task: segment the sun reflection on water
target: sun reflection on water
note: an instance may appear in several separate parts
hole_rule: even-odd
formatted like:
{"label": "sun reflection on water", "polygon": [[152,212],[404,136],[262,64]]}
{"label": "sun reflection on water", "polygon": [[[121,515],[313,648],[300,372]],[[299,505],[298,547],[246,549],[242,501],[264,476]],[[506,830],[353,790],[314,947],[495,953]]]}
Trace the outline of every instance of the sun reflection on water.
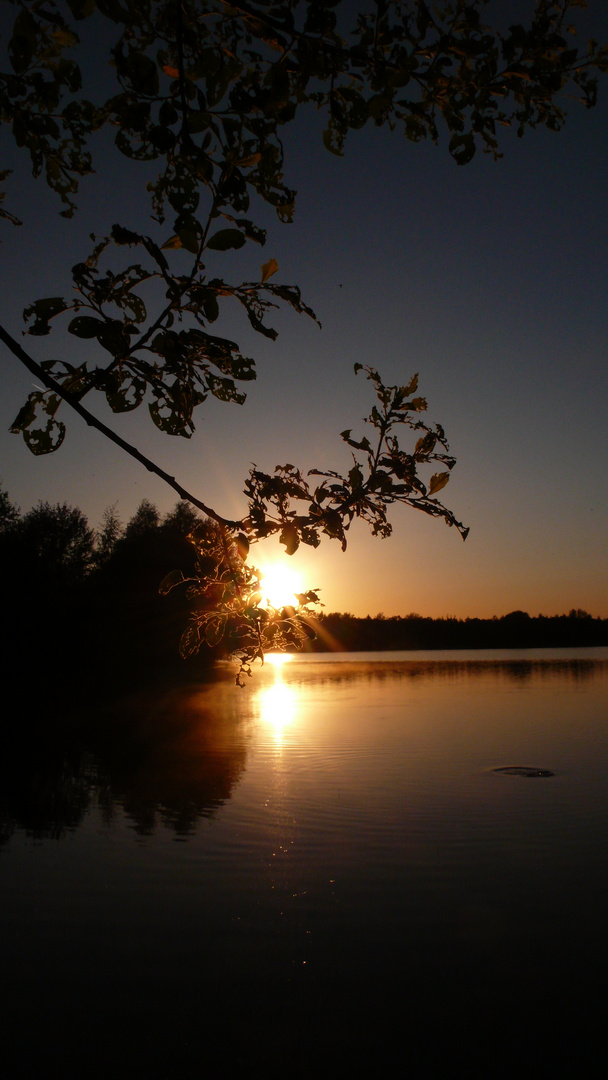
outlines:
{"label": "sun reflection on water", "polygon": [[274,679],[271,685],[260,688],[258,694],[258,703],[260,711],[260,719],[272,729],[277,742],[282,742],[285,730],[293,721],[296,715],[296,704],[297,696],[294,689],[284,682],[282,672],[284,665],[292,659],[291,654],[281,653],[267,655],[266,660],[274,669]]}

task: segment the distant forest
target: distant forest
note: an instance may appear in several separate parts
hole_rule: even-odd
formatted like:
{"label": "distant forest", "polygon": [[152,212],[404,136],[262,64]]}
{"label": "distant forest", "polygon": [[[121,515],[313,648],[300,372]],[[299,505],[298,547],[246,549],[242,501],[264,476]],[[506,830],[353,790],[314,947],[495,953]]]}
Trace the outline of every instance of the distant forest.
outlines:
{"label": "distant forest", "polygon": [[358,618],[350,614],[331,613],[321,617],[317,640],[312,645],[318,652],[337,648],[348,651],[391,650],[477,649],[584,647],[608,645],[608,619],[594,618],[584,610],[574,609],[564,616],[532,616],[519,610],[491,619],[445,617],[432,619],[414,613],[403,616]]}
{"label": "distant forest", "polygon": [[[159,583],[175,568],[188,577],[194,569],[194,550],[186,536],[202,518],[186,503],[180,502],[164,516],[145,498],[130,521],[122,525],[114,508],[106,510],[100,527],[93,529],[79,508],[42,502],[23,514],[0,488],[0,553],[2,557],[4,645],[1,663],[5,688],[13,680],[21,693],[32,693],[37,684],[56,694],[93,682],[99,692],[173,672],[176,677],[201,677],[227,647],[221,645],[187,662],[180,658],[177,647],[191,607],[185,589],[174,589],[166,596],[159,595]],[[469,649],[608,646],[608,622],[577,608],[562,616],[531,616],[521,610],[490,619],[427,618],[417,614],[394,617],[359,618],[347,613],[321,613],[318,619],[312,650]]]}

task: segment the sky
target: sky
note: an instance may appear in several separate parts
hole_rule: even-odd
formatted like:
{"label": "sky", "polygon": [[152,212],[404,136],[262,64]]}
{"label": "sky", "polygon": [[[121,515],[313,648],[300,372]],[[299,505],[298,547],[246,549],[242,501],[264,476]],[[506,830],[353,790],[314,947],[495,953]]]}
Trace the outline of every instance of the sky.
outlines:
{"label": "sky", "polygon": [[[243,483],[252,462],[267,472],[288,461],[302,468],[348,469],[353,462],[338,433],[349,427],[357,437],[374,400],[370,383],[352,372],[355,362],[375,366],[386,383],[403,383],[418,371],[430,421],[443,424],[457,463],[441,498],[471,530],[464,544],[456,530],[407,507],[393,510],[393,537],[379,540],[355,521],[345,554],[334,540],[324,539],[319,550],[301,549],[291,559],[305,587],[318,588],[327,610],[366,614],[489,617],[518,609],[551,615],[579,608],[608,618],[607,342],[608,338],[608,79],[603,79],[598,107],[588,112],[572,101],[566,128],[559,134],[539,130],[504,138],[499,162],[479,153],[465,168],[452,162],[444,139],[439,146],[409,143],[402,135],[370,127],[352,133],[343,159],[327,153],[321,142],[322,120],[312,111],[284,130],[287,183],[298,191],[294,224],[282,225],[264,208],[255,218],[268,226],[267,245],[217,256],[217,270],[236,280],[255,280],[267,258],[279,261],[275,281],[298,284],[323,326],[284,310],[271,321],[280,334],[274,343],[255,334],[229,304],[214,330],[238,341],[244,354],[255,357],[259,374],[242,408],[211,401],[199,408],[197,430],[191,441],[158,433],[144,410],[117,418],[100,401],[94,411],[201,499],[229,518],[246,515]],[[88,255],[90,231],[102,236],[115,222],[150,231],[137,165],[105,168],[102,141],[99,173],[83,182],[78,214],[71,222],[59,217],[59,206],[2,130],[3,160],[16,169],[6,205],[25,219],[20,229],[2,225],[0,321],[36,357],[84,358],[92,344],[55,331],[47,338],[21,338],[23,306],[43,296],[70,295],[70,266]],[[40,499],[80,506],[94,526],[113,503],[124,523],[146,497],[165,512],[177,501],[174,492],[65,409],[67,436],[61,449],[46,457],[34,457],[9,427],[35,381],[2,346],[0,418],[0,478],[11,499],[25,511]],[[288,560],[276,539],[259,546],[252,561]],[[608,39],[608,19],[602,11],[600,29]]]}

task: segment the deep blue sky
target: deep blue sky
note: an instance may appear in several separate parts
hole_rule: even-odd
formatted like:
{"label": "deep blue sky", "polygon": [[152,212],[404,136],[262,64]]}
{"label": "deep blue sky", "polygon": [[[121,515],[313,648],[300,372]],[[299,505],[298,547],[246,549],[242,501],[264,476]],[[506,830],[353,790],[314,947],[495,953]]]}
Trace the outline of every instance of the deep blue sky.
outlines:
{"label": "deep blue sky", "polygon": [[[472,530],[464,545],[456,531],[413,511],[396,511],[392,539],[376,540],[354,525],[346,555],[331,541],[294,557],[309,586],[319,586],[328,609],[362,614],[499,615],[516,608],[553,615],[579,606],[608,617],[606,421],[608,318],[608,84],[605,79],[597,108],[587,113],[573,102],[562,133],[530,132],[521,141],[507,134],[499,163],[479,154],[466,168],[456,167],[443,145],[411,145],[402,136],[368,127],[352,136],[343,160],[323,150],[317,115],[307,114],[285,132],[286,180],[299,190],[295,223],[285,227],[263,213],[270,230],[266,247],[218,256],[218,270],[239,280],[254,280],[263,261],[276,256],[281,270],[274,280],[297,283],[323,324],[322,331],[306,318],[282,312],[274,322],[281,335],[274,344],[256,336],[228,306],[222,328],[258,361],[258,378],[243,409],[212,402],[201,409],[198,432],[190,442],[158,434],[143,411],[119,419],[100,406],[100,414],[194,492],[229,517],[246,512],[242,483],[252,460],[265,470],[288,460],[299,466],[341,468],[350,464],[339,431],[359,424],[372,403],[370,383],[352,374],[355,361],[376,366],[387,382],[402,382],[417,370],[432,420],[442,422],[458,462],[443,499]],[[10,193],[12,208],[26,219],[19,231],[3,225],[1,319],[11,332],[20,336],[22,306],[38,297],[70,293],[69,267],[88,253],[88,232],[105,233],[114,221],[149,228],[146,207],[132,181],[138,166],[101,171],[84,184],[79,215],[66,223],[43,185],[22,174]],[[37,459],[7,430],[34,380],[3,350],[3,392],[0,407],[0,476],[14,501],[26,509],[39,499],[77,503],[97,525],[106,506],[115,502],[124,521],[147,496],[165,511],[176,501],[171,491],[85,425],[68,415],[68,436],[58,453]],[[91,344],[53,335],[23,342],[35,357],[77,355]],[[7,161],[18,161],[3,132]]]}

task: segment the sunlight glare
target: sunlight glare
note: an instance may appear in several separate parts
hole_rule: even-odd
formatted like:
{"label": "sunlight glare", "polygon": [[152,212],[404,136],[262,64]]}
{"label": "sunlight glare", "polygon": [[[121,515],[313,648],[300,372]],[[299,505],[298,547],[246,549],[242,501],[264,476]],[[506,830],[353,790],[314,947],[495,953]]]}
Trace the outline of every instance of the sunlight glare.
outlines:
{"label": "sunlight glare", "polygon": [[286,606],[297,606],[296,594],[302,592],[302,583],[299,574],[292,568],[280,563],[275,563],[260,567],[261,577],[261,588],[264,603],[275,608],[280,608]]}
{"label": "sunlight glare", "polygon": [[266,663],[279,668],[285,664],[293,660],[293,655],[289,653],[266,653],[264,658]]}

